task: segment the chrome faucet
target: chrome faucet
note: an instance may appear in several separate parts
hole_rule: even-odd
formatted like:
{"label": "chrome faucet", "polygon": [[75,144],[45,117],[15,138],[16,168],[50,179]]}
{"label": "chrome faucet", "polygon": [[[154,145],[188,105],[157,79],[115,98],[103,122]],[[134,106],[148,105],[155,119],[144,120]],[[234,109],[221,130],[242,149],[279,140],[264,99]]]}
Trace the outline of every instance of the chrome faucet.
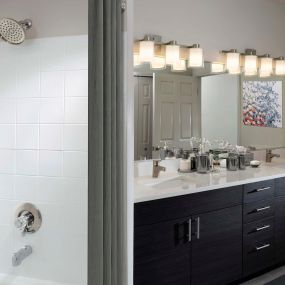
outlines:
{"label": "chrome faucet", "polygon": [[272,158],[276,157],[280,157],[280,154],[274,154],[272,153],[272,149],[266,149],[266,162],[270,162],[268,163],[272,162]]}
{"label": "chrome faucet", "polygon": [[152,177],[154,178],[158,178],[160,171],[166,171],[166,168],[162,166],[159,165],[160,160],[153,160],[153,173]]}
{"label": "chrome faucet", "polygon": [[25,246],[13,254],[12,259],[12,265],[15,267],[21,265],[24,259],[25,259],[32,254],[33,251],[31,246],[27,245]]}

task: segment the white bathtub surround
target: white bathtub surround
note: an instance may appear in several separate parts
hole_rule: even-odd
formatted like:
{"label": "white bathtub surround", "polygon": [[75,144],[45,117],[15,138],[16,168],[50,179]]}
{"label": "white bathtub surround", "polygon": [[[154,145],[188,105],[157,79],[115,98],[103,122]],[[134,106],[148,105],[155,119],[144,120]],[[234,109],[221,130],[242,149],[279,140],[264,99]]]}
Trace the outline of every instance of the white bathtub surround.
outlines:
{"label": "white bathtub surround", "polygon": [[[0,68],[0,212],[0,275],[0,284],[15,285],[87,285],[87,145],[88,141],[87,124],[88,107],[87,102],[88,94],[87,83],[88,43],[87,36],[69,37],[47,38],[35,40],[28,40],[20,46],[12,46],[5,43],[0,44],[1,63]],[[23,236],[14,228],[14,209],[20,204],[27,201],[33,203],[40,209],[43,219],[42,227],[37,233]],[[12,253],[27,244],[31,245],[34,250],[33,254],[25,260],[21,266],[13,269],[11,263]]]}
{"label": "white bathtub surround", "polygon": [[204,174],[195,173],[185,174],[179,174],[176,172],[169,172],[165,173],[161,172],[159,178],[152,178],[150,175],[142,177],[135,178],[134,190],[135,202],[141,202],[177,196],[207,191],[255,182],[283,177],[285,177],[285,160],[280,160],[280,162],[272,163],[262,163],[259,168],[255,168],[247,167],[246,170],[228,171],[223,168],[217,168],[216,172]]}

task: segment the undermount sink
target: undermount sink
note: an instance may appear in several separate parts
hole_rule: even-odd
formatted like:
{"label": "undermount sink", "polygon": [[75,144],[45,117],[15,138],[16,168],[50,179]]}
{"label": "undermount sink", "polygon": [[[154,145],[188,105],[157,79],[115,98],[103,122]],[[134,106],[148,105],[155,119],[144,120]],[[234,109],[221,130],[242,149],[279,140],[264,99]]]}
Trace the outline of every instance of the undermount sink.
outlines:
{"label": "undermount sink", "polygon": [[153,185],[150,185],[154,188],[160,189],[171,188],[183,187],[188,188],[189,178],[184,176],[177,176],[179,177],[171,178],[172,179],[162,181]]}

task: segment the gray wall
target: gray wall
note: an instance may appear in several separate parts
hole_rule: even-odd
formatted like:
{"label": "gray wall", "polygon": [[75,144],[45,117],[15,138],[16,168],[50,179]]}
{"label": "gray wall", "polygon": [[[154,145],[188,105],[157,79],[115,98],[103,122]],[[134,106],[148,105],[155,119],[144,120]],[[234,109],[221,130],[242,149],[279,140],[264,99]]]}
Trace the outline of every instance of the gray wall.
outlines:
{"label": "gray wall", "polygon": [[19,20],[26,18],[31,18],[34,23],[33,29],[27,33],[27,38],[37,38],[59,36],[77,35],[84,34],[88,34],[88,0],[1,0],[0,3],[1,7],[0,12],[0,18],[5,17],[12,18]]}
{"label": "gray wall", "polygon": [[285,5],[277,1],[261,0],[183,0],[176,1],[170,0],[135,0],[135,15],[134,19],[135,29],[135,38],[140,38],[146,33],[152,33],[161,35],[165,41],[175,39],[181,44],[189,44],[199,42],[206,50],[206,59],[212,60],[216,57],[219,50],[230,48],[236,48],[242,51],[246,48],[256,48],[260,54],[268,52],[275,56],[285,55],[285,39],[282,35],[285,24]]}

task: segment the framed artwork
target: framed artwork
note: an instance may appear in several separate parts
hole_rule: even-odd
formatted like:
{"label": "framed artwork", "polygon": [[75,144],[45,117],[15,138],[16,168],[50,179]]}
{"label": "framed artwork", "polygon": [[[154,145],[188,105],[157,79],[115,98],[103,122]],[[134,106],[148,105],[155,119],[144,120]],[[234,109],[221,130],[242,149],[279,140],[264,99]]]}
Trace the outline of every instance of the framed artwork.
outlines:
{"label": "framed artwork", "polygon": [[245,125],[263,127],[282,128],[282,81],[243,81],[242,85],[243,107],[243,124]]}

